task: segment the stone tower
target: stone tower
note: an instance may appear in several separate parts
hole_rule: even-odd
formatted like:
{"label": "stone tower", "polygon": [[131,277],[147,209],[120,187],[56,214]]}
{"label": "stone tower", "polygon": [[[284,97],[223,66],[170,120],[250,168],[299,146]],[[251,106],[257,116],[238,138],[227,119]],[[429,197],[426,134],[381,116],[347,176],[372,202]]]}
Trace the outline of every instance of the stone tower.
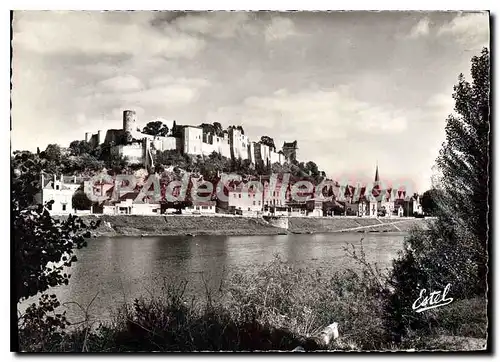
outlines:
{"label": "stone tower", "polygon": [[297,145],[297,141],[296,140],[292,142],[284,142],[282,149],[284,156],[285,154],[286,161],[290,162],[295,161],[296,161],[296,150],[298,149]]}
{"label": "stone tower", "polygon": [[127,142],[131,142],[133,138],[132,134],[136,128],[136,112],[132,110],[124,110],[123,113],[123,130],[125,134],[126,140]]}

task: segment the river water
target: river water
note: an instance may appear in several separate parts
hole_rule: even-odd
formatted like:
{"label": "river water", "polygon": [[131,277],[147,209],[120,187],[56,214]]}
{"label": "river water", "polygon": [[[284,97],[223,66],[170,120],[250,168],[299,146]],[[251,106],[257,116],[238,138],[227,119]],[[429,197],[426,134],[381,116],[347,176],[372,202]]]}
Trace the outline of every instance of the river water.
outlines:
{"label": "river water", "polygon": [[[178,236],[146,237],[103,237],[90,240],[87,247],[77,252],[78,260],[69,271],[71,276],[69,285],[55,288],[49,292],[56,294],[61,302],[77,301],[81,306],[86,306],[95,298],[88,311],[93,318],[101,320],[109,319],[117,305],[124,301],[130,301],[142,295],[154,294],[164,280],[176,281],[187,280],[187,294],[202,296],[205,286],[217,289],[224,274],[231,270],[254,271],[273,259],[274,255],[279,255],[281,259],[302,267],[337,270],[358,267],[354,261],[346,255],[344,248],[351,243],[359,248],[361,238],[368,262],[376,262],[382,268],[390,267],[391,261],[402,247],[405,233],[332,233],[328,234],[297,234],[270,236],[198,236],[194,237]],[[69,321],[77,321],[82,314],[74,304],[66,305]],[[21,310],[35,298],[32,298],[18,307]]]}

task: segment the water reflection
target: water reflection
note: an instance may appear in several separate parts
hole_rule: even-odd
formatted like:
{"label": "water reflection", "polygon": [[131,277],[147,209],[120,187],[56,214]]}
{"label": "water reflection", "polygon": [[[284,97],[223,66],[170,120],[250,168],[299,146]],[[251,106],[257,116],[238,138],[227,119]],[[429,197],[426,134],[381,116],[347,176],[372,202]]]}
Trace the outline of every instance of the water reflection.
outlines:
{"label": "water reflection", "polygon": [[[79,260],[69,271],[72,275],[69,285],[51,290],[63,301],[77,301],[84,307],[97,295],[90,309],[92,315],[100,319],[109,319],[112,310],[122,301],[130,301],[135,298],[157,292],[164,282],[176,283],[183,279],[188,281],[187,294],[204,295],[205,285],[211,288],[218,288],[224,273],[237,268],[244,271],[252,271],[271,260],[276,252],[282,259],[304,267],[308,267],[335,270],[357,266],[345,253],[344,249],[347,242],[359,246],[362,237],[367,260],[371,262],[377,262],[382,268],[389,267],[391,260],[401,248],[403,243],[404,233],[343,233],[338,234],[288,235],[266,236],[200,236],[194,237],[178,236],[137,238],[133,237],[100,238],[91,240],[88,247],[77,252]],[[73,304],[68,311],[69,320],[78,319],[81,314]],[[22,310],[32,299],[20,306]]]}

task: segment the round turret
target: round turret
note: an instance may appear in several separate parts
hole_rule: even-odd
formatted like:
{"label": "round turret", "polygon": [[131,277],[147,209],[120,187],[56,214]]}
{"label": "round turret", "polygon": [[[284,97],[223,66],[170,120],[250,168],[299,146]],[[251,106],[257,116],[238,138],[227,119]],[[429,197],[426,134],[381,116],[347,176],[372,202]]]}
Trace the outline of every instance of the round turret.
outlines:
{"label": "round turret", "polygon": [[136,126],[136,112],[132,110],[127,110],[123,111],[123,131],[125,132],[126,136],[128,142],[132,141],[132,132],[135,130]]}

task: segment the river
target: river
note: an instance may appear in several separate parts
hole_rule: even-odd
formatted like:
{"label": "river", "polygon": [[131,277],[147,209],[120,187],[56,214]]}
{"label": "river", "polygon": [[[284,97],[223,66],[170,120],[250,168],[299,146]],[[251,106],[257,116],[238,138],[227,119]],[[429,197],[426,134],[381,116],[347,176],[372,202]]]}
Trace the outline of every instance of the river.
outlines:
{"label": "river", "polygon": [[[93,318],[101,320],[109,319],[116,306],[125,300],[130,301],[139,296],[153,293],[165,279],[173,281],[188,280],[187,293],[191,295],[202,295],[205,285],[215,289],[219,285],[224,273],[233,269],[248,271],[255,270],[271,260],[277,254],[284,260],[299,266],[304,267],[338,270],[348,268],[358,268],[357,264],[345,254],[346,243],[352,243],[359,248],[362,237],[367,260],[376,263],[383,268],[390,267],[391,261],[402,247],[405,233],[330,233],[328,234],[295,234],[271,236],[199,236],[195,237],[177,236],[147,237],[102,237],[90,240],[87,247],[77,251],[78,260],[69,270],[71,276],[69,285],[55,288],[49,292],[56,294],[61,302],[77,301],[81,306],[86,306],[96,297],[89,309],[90,314]],[[73,305],[68,305],[68,320],[74,321],[83,314]],[[20,311],[35,298],[31,298],[19,306]]]}

